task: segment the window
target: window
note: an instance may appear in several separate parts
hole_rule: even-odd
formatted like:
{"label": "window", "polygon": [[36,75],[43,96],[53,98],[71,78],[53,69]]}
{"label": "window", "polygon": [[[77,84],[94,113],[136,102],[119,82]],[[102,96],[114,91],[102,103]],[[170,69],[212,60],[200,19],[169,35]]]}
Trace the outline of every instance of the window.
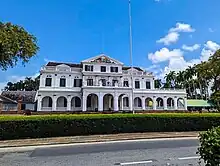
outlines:
{"label": "window", "polygon": [[123,87],[124,86],[125,87],[129,87],[129,82],[128,81],[124,81]]}
{"label": "window", "polygon": [[139,81],[135,81],[135,89],[140,89],[140,82]]}
{"label": "window", "polygon": [[106,66],[101,66],[101,72],[106,72]]}
{"label": "window", "polygon": [[87,79],[87,86],[93,86],[93,79]]}
{"label": "window", "polygon": [[110,68],[111,72],[118,72],[118,67],[112,67]]}
{"label": "window", "polygon": [[90,94],[87,98],[87,107],[91,107],[92,105],[91,99],[92,100],[91,96]]}
{"label": "window", "polygon": [[52,78],[46,78],[45,86],[51,86],[52,84]]}
{"label": "window", "polygon": [[74,87],[81,87],[82,85],[82,79],[74,79]]}
{"label": "window", "polygon": [[85,65],[85,71],[93,71],[93,66],[91,65]]}
{"label": "window", "polygon": [[106,86],[106,80],[105,79],[101,79],[102,85],[102,86]]}
{"label": "window", "polygon": [[81,99],[79,97],[75,97],[75,107],[81,107]]}
{"label": "window", "polygon": [[112,80],[112,85],[115,86],[116,84],[117,82],[118,84],[118,80]]}
{"label": "window", "polygon": [[146,89],[151,89],[151,86],[149,81],[147,81],[146,84]]}
{"label": "window", "polygon": [[66,79],[64,78],[60,78],[60,87],[65,87],[66,85]]}

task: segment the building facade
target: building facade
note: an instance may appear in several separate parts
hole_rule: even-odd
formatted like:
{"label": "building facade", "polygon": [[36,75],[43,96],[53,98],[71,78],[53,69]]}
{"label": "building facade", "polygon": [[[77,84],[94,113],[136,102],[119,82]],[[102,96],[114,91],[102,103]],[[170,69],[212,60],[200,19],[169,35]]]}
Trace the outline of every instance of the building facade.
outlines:
{"label": "building facade", "polygon": [[[103,54],[98,56],[85,60],[78,64],[50,62],[41,68],[40,84],[39,89],[36,95],[37,107],[37,111],[127,111],[132,110],[132,104],[134,110],[187,110],[186,90],[182,89],[178,90],[160,89],[154,89],[154,76],[150,73],[138,67],[133,67],[133,68],[125,66],[120,62]],[[132,79],[132,71],[133,73],[133,82]],[[133,84],[133,91],[132,88],[132,82]]]}

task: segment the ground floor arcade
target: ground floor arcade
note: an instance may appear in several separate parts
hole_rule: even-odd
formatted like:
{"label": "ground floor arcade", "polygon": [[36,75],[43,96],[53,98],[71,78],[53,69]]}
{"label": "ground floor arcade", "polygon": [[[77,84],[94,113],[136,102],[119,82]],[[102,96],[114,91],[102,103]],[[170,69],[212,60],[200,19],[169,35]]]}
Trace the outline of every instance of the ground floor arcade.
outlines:
{"label": "ground floor arcade", "polygon": [[126,111],[132,110],[132,99],[133,101],[133,106],[134,110],[187,110],[187,101],[185,97],[177,96],[154,96],[146,94],[147,95],[143,95],[134,94],[133,98],[132,95],[128,93],[129,94],[101,93],[87,93],[89,94],[77,95],[70,95],[64,96],[66,95],[47,96],[45,95],[38,99],[38,111],[123,111],[128,110]]}

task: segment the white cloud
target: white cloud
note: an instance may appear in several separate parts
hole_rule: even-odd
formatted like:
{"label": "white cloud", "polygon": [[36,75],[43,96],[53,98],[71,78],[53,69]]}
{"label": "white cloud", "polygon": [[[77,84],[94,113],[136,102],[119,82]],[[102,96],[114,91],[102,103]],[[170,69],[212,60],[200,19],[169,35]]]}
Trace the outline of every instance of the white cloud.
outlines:
{"label": "white cloud", "polygon": [[204,48],[202,49],[201,56],[201,60],[203,61],[207,61],[211,55],[213,55],[215,52],[216,51],[219,49],[220,49],[220,45],[212,41],[207,41],[205,45],[204,43]]}
{"label": "white cloud", "polygon": [[194,30],[190,24],[181,23],[177,23],[176,26],[176,27],[170,29],[169,32],[195,32],[195,28]]}
{"label": "white cloud", "polygon": [[207,29],[209,30],[209,32],[213,33],[215,31],[211,28]]}
{"label": "white cloud", "polygon": [[190,24],[178,23],[177,23],[175,27],[171,28],[170,29],[167,35],[164,37],[156,41],[158,43],[163,43],[165,45],[169,45],[173,43],[176,43],[179,39],[180,33],[183,32],[181,33],[186,32],[184,33],[189,32],[195,32],[195,28],[194,30]]}
{"label": "white cloud", "polygon": [[148,55],[148,59],[152,61],[153,63],[157,63],[170,60],[171,59],[175,57],[181,57],[183,56],[183,52],[179,49],[175,49],[170,51],[168,48],[162,48],[161,50],[157,51],[154,53],[149,53]]}
{"label": "white cloud", "polygon": [[155,42],[159,43],[163,43],[165,45],[170,45],[172,43],[176,43],[177,42],[179,38],[179,34],[175,32],[170,32],[172,33],[168,33],[165,37],[160,39]]}
{"label": "white cloud", "polygon": [[182,49],[187,51],[191,51],[191,52],[196,50],[200,48],[200,45],[199,44],[195,44],[191,46],[188,46],[184,44],[182,47]]}

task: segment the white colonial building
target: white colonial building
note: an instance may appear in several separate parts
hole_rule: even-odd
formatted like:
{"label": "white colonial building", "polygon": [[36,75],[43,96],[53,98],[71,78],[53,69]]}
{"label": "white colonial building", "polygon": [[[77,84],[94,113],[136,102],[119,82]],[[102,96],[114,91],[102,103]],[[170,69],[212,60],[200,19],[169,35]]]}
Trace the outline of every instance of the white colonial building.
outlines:
{"label": "white colonial building", "polygon": [[[48,63],[41,69],[40,86],[36,96],[37,104],[37,110],[40,111],[115,111],[127,111],[132,110],[132,102],[134,110],[186,110],[187,108],[186,91],[183,89],[179,90],[159,89],[154,89],[154,76],[150,73],[138,67],[133,67],[133,68],[125,66],[120,62],[103,54],[83,61],[79,64],[75,64],[51,62]],[[132,91],[132,70],[133,72],[133,94]]]}

